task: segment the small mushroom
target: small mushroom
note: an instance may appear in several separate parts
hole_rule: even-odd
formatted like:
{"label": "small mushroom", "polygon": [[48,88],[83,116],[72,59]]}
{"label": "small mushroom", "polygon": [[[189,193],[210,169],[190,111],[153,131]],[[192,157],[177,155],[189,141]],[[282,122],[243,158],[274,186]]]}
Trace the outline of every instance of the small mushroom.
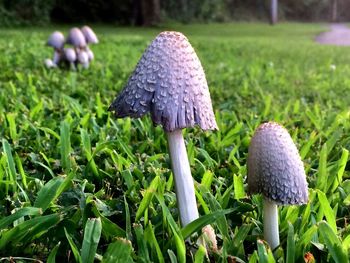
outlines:
{"label": "small mushroom", "polygon": [[88,57],[89,62],[91,62],[94,58],[94,54],[92,50],[91,50],[87,45],[86,50]]}
{"label": "small mushroom", "polygon": [[79,50],[77,53],[77,60],[83,67],[84,68],[88,68],[89,66],[89,57],[88,53],[84,50]]}
{"label": "small mushroom", "polygon": [[83,49],[87,46],[86,41],[84,36],[80,29],[75,27],[71,29],[68,35],[66,43],[73,45],[76,51],[78,51],[79,49]]}
{"label": "small mushroom", "polygon": [[272,249],[274,249],[279,246],[278,213],[277,205],[300,205],[308,202],[308,190],[304,168],[298,151],[291,137],[286,129],[278,124],[273,122],[268,122],[259,126],[252,137],[248,152],[247,171],[248,169],[248,189],[251,194],[257,193],[261,193],[263,196],[264,215],[263,213],[264,227],[264,237]]}
{"label": "small mushroom", "polygon": [[56,50],[62,50],[64,45],[65,41],[64,35],[60,32],[58,31],[54,31],[49,37],[48,42],[47,40],[47,45],[51,46],[52,47]]}
{"label": "small mushroom", "polygon": [[57,65],[59,64],[62,59],[63,51],[63,49],[65,41],[64,35],[60,32],[58,31],[54,31],[49,37],[47,44],[48,45],[54,48],[54,52],[53,63]]}
{"label": "small mushroom", "polygon": [[77,60],[77,55],[74,49],[72,48],[65,48],[64,51],[65,60],[67,61],[72,69],[76,69],[75,64]]}
{"label": "small mushroom", "polygon": [[47,68],[53,68],[57,67],[57,66],[52,60],[47,58],[47,59],[44,60],[44,63]]}
{"label": "small mushroom", "polygon": [[88,26],[87,27],[86,25],[81,28],[81,31],[85,37],[86,43],[89,44],[97,44],[99,42],[97,37],[93,30]]}
{"label": "small mushroom", "polygon": [[153,41],[143,54],[134,71],[130,77],[127,84],[108,109],[114,112],[117,118],[126,117],[139,118],[150,112],[154,125],[162,125],[167,137],[175,184],[175,189],[177,198],[181,224],[185,226],[194,220],[198,218],[198,213],[193,182],[182,131],[183,128],[190,127],[197,125],[204,130],[216,130],[217,126],[214,115],[207,83],[202,66],[194,50],[184,35],[178,32],[161,32]]}

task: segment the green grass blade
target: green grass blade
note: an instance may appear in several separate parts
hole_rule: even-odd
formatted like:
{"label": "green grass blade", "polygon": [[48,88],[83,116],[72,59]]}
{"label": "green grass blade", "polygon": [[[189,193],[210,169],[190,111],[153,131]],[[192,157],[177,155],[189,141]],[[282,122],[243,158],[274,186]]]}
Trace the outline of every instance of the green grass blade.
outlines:
{"label": "green grass blade", "polygon": [[38,195],[34,203],[34,206],[40,208],[44,211],[46,210],[55,199],[57,195],[57,192],[61,185],[64,181],[64,177],[55,177],[45,184],[43,188],[38,192]]}
{"label": "green grass blade", "polygon": [[112,243],[108,246],[107,250],[103,257],[102,263],[130,263],[134,262],[131,255],[132,255],[132,247],[131,242],[125,239],[120,238],[116,238],[118,239]]}
{"label": "green grass blade", "polygon": [[0,229],[1,229],[5,228],[11,224],[15,221],[25,216],[30,216],[41,215],[42,213],[42,209],[34,207],[25,207],[20,209],[14,213],[8,216],[1,219],[0,222]]}
{"label": "green grass blade", "polygon": [[172,250],[169,249],[167,250],[170,260],[171,263],[178,263],[177,258],[175,254]]}
{"label": "green grass blade", "polygon": [[86,130],[85,129],[81,129],[80,131],[81,135],[81,139],[84,153],[91,169],[94,175],[99,176],[99,174],[98,169],[94,160],[92,156],[91,145],[90,137]]}
{"label": "green grass blade", "polygon": [[7,231],[2,233],[0,240],[0,250],[3,250],[7,246],[14,245],[20,243],[24,244],[29,242],[35,238],[39,237],[45,233],[51,228],[60,222],[61,218],[58,214],[52,214],[50,215],[37,217],[23,222],[19,224],[15,227]]}
{"label": "green grass blade", "polygon": [[125,220],[126,228],[125,226],[126,237],[128,240],[132,240],[131,225],[131,220],[129,206],[127,202],[126,198],[124,195],[124,199],[125,215]]}
{"label": "green grass blade", "polygon": [[328,223],[332,229],[335,233],[337,232],[336,217],[334,214],[334,212],[331,207],[325,194],[319,190],[317,190],[317,194],[319,199],[320,206],[323,210],[323,212],[326,218]]}
{"label": "green grass blade", "polygon": [[147,227],[145,230],[145,238],[146,238],[148,242],[151,247],[152,248],[156,250],[157,258],[159,263],[163,263],[165,262],[164,259],[161,249],[156,238],[154,229],[153,228],[151,223],[150,222],[147,226]]}
{"label": "green grass blade", "polygon": [[243,176],[241,175],[234,175],[234,193],[235,199],[240,199],[245,197],[246,196],[245,194],[243,182]]}
{"label": "green grass blade", "polygon": [[330,254],[335,262],[338,263],[348,263],[349,261],[348,256],[346,252],[343,248],[341,242],[337,236],[335,231],[332,228],[327,222],[324,221],[319,223],[319,232],[320,234],[323,238],[325,242]]}
{"label": "green grass blade", "polygon": [[6,158],[9,169],[9,180],[11,183],[13,192],[16,192],[17,184],[16,175],[16,171],[15,164],[11,151],[11,147],[7,140],[6,139],[2,139],[3,150]]}
{"label": "green grass blade", "polygon": [[143,229],[142,225],[138,224],[134,224],[133,227],[134,227],[134,231],[136,236],[136,240],[138,249],[138,254],[141,259],[146,262],[150,262],[150,259],[147,247],[146,239],[145,238]]}
{"label": "green grass blade", "polygon": [[294,233],[294,229],[293,225],[289,222],[288,223],[288,227],[287,244],[287,250],[286,263],[294,263],[295,261],[295,246]]}
{"label": "green grass blade", "polygon": [[181,229],[181,233],[184,239],[188,238],[190,236],[194,233],[200,230],[205,226],[214,222],[220,217],[233,212],[236,209],[226,209],[228,210],[224,210],[216,211],[210,214],[202,216],[195,220],[190,223],[183,228]]}
{"label": "green grass blade", "polygon": [[68,173],[71,167],[71,163],[70,156],[71,151],[70,132],[70,125],[67,121],[63,121],[61,122],[60,131],[60,140],[61,146],[60,150],[61,156],[61,165],[63,169],[66,173]]}
{"label": "green grass blade", "polygon": [[72,238],[67,231],[65,227],[64,229],[65,233],[65,235],[68,241],[73,254],[76,262],[81,263],[86,263],[84,262],[83,262],[78,248],[74,242]]}
{"label": "green grass blade", "polygon": [[15,157],[15,159],[16,165],[20,175],[21,175],[22,183],[24,189],[28,188],[27,187],[27,177],[22,164],[21,160],[16,152]]}
{"label": "green grass blade", "polygon": [[272,253],[270,249],[265,247],[265,245],[263,241],[259,240],[257,241],[258,251],[259,263],[275,263],[275,261]]}
{"label": "green grass blade", "polygon": [[7,120],[9,125],[10,137],[14,143],[17,139],[18,135],[17,136],[16,121],[16,114],[14,113],[8,113],[6,114],[6,118]]}
{"label": "green grass blade", "polygon": [[170,212],[168,207],[165,204],[163,196],[156,194],[156,196],[162,208],[163,213],[165,217],[173,235],[173,240],[176,246],[177,254],[177,259],[178,259],[180,263],[186,262],[186,247],[184,242],[184,238],[183,238],[180,230],[172,216]]}
{"label": "green grass blade", "polygon": [[84,232],[83,244],[82,245],[81,254],[82,262],[86,263],[90,263],[94,262],[95,255],[97,250],[98,244],[100,240],[102,227],[100,218],[92,218],[87,220]]}
{"label": "green grass blade", "polygon": [[326,190],[328,177],[327,170],[327,144],[324,144],[322,147],[320,154],[319,165],[318,171],[317,178],[316,188],[320,190],[325,192]]}
{"label": "green grass blade", "polygon": [[58,243],[51,251],[47,259],[47,263],[56,263],[56,255],[60,246],[61,242],[58,242]]}
{"label": "green grass blade", "polygon": [[196,263],[200,263],[205,262],[205,257],[207,252],[204,246],[202,245],[200,245],[196,253],[195,252],[194,262]]}
{"label": "green grass blade", "polygon": [[157,190],[159,185],[160,185],[160,177],[158,176],[156,176],[152,181],[146,191],[141,201],[138,209],[136,213],[136,219],[134,220],[138,221],[144,213],[144,212],[148,207],[153,198],[154,195]]}

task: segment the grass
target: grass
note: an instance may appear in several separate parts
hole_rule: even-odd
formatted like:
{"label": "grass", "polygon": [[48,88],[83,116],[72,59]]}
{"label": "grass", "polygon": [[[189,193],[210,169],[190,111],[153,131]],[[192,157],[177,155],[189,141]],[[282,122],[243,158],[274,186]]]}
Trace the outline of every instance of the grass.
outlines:
{"label": "grass", "polygon": [[[348,159],[350,144],[350,91],[350,50],[346,47],[321,46],[313,42],[313,36],[326,29],[324,25],[289,23],[272,27],[262,24],[237,24],[181,25],[149,29],[96,26],[101,44],[92,47],[96,59],[88,70],[76,72],[44,69],[43,60],[52,56],[52,51],[43,45],[53,28],[0,29],[0,138],[0,254],[3,261],[29,262],[33,259],[51,262],[130,262],[203,262],[203,247],[197,246],[195,237],[203,225],[211,223],[215,229],[220,250],[211,252],[210,259],[216,262],[298,262],[314,258],[319,262],[348,262],[350,246],[349,210],[350,198],[350,177]],[[180,228],[165,136],[160,127],[153,127],[149,117],[138,120],[123,119],[115,120],[106,109],[123,86],[144,50],[157,33],[167,29],[175,29],[185,33],[196,50],[206,72],[217,120],[220,130],[216,132],[203,132],[196,128],[184,131],[201,218],[187,228]],[[275,260],[267,245],[262,240],[262,201],[259,195],[250,196],[246,194],[246,159],[249,142],[256,127],[265,120],[274,120],[284,125],[290,132],[299,149],[304,162],[309,186],[310,200],[307,205],[279,207],[281,247],[275,252]],[[66,33],[69,27],[57,27]]]}

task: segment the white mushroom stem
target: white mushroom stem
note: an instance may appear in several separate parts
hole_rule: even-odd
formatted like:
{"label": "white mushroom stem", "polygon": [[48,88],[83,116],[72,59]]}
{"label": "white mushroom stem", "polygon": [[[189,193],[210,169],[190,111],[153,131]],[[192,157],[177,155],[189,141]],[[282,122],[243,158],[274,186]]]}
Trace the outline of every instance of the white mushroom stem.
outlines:
{"label": "white mushroom stem", "polygon": [[177,200],[181,223],[182,226],[185,226],[199,217],[195,195],[194,185],[193,180],[191,173],[185,145],[184,140],[181,128],[171,132],[167,132],[168,145],[174,178]]}
{"label": "white mushroom stem", "polygon": [[273,202],[272,202],[266,198],[264,198],[263,205],[263,210],[264,232],[264,238],[270,246],[273,251],[280,244],[279,237],[278,216],[278,211],[277,204]]}

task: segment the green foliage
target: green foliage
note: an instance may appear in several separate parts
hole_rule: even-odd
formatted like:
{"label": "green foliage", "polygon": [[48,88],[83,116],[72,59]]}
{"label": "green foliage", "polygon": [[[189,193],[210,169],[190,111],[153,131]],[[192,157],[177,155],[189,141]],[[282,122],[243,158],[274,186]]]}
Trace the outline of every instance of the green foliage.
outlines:
{"label": "green foliage", "polygon": [[[205,70],[219,128],[217,132],[202,132],[198,128],[188,129],[184,132],[195,188],[200,218],[184,228],[180,227],[166,139],[161,127],[154,127],[149,117],[135,120],[113,118],[107,109],[117,92],[121,90],[147,45],[161,29],[144,29],[95,27],[101,43],[92,47],[97,57],[89,69],[75,72],[43,68],[43,59],[52,55],[52,49],[42,47],[51,29],[1,30],[0,35],[0,138],[0,254],[15,258],[36,258],[49,262],[166,262],[200,262],[204,260],[215,262],[303,262],[305,254],[319,262],[345,262],[349,256],[350,232],[348,224],[350,197],[349,151],[350,147],[349,94],[350,56],[345,48],[321,46],[312,42],[314,35],[325,29],[319,25],[283,24],[272,27],[261,24],[236,23],[182,26],[167,28],[185,32],[198,54]],[[262,201],[259,195],[247,196],[246,159],[250,139],[258,125],[265,120],[274,120],[286,126],[300,150],[307,174],[310,195],[308,205],[279,207],[281,246],[273,252],[263,240]],[[211,249],[196,241],[203,240],[201,228],[209,222],[215,231],[219,249]]]}

